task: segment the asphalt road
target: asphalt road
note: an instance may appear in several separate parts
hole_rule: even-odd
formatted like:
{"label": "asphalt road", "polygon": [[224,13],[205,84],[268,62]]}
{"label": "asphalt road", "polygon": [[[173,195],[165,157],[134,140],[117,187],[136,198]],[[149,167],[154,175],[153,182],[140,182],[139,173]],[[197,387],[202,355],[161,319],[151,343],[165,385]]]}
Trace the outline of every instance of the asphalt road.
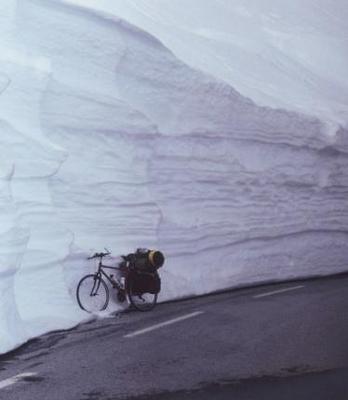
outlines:
{"label": "asphalt road", "polygon": [[0,400],[110,400],[123,399],[154,400],[219,399],[336,400],[348,400],[348,274],[333,278],[280,284],[240,290],[185,301],[157,305],[156,309],[148,313],[126,312],[106,319],[93,321],[67,332],[56,332],[34,340],[15,351],[0,358]]}

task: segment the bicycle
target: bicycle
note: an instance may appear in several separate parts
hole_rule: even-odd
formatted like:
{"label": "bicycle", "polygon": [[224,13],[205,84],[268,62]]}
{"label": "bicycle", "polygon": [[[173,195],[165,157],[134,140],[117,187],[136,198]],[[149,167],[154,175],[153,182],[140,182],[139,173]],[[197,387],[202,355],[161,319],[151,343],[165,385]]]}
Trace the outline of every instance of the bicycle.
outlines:
{"label": "bicycle", "polygon": [[[76,292],[77,301],[81,309],[91,313],[105,310],[109,303],[110,295],[108,286],[105,279],[110,283],[111,287],[117,290],[117,298],[119,302],[123,302],[128,299],[129,304],[139,311],[148,311],[153,309],[157,303],[158,293],[152,293],[140,291],[137,287],[137,277],[145,274],[138,272],[130,267],[131,263],[124,255],[123,260],[118,267],[102,264],[103,258],[111,254],[108,250],[106,253],[96,253],[92,256],[87,258],[89,260],[99,258],[98,267],[97,271],[93,274],[89,274],[85,276],[79,281]],[[108,275],[103,269],[109,269],[121,272],[122,278],[117,278],[112,274]]]}

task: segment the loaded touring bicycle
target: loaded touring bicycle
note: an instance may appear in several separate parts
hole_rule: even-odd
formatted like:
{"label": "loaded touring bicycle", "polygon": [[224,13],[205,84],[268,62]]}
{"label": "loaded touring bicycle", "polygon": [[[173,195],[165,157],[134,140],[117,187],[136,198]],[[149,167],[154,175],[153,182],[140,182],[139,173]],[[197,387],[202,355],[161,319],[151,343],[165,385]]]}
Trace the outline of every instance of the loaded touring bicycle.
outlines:
{"label": "loaded touring bicycle", "polygon": [[89,274],[85,276],[79,281],[76,292],[77,300],[80,308],[88,312],[96,312],[105,310],[109,304],[110,294],[109,286],[117,291],[117,300],[120,302],[128,301],[131,306],[140,311],[149,311],[155,307],[161,287],[161,283],[158,270],[164,263],[164,255],[158,250],[138,249],[135,253],[128,254],[127,256],[122,256],[122,261],[118,266],[104,265],[102,259],[112,254],[108,251],[94,254],[87,259],[98,259],[97,271],[93,274]]}

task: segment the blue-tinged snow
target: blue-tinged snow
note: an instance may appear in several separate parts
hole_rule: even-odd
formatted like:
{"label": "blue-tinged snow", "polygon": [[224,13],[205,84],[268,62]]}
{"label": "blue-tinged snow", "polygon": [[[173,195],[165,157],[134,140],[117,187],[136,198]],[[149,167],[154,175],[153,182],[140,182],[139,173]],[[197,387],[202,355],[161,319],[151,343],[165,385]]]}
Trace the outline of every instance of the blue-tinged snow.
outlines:
{"label": "blue-tinged snow", "polygon": [[348,8],[345,1],[314,0],[281,2],[277,0],[213,0],[209,1],[193,0],[71,0],[71,2],[113,12],[156,36],[181,59],[193,67],[198,68],[228,83],[244,95],[253,99],[259,104],[277,108],[281,107],[318,116],[327,123],[327,129],[333,133],[339,124],[347,125],[347,104],[348,86],[346,76],[348,67],[347,26]]}
{"label": "blue-tinged snow", "polygon": [[[282,12],[276,2],[252,1],[127,1],[83,1],[83,5],[101,7],[101,11],[52,0],[3,0],[0,6],[0,261],[0,352],[8,351],[34,336],[55,329],[70,327],[89,317],[78,309],[75,298],[75,286],[82,275],[96,268],[84,259],[93,252],[108,247],[116,256],[139,247],[160,248],[168,258],[161,274],[163,281],[162,299],[206,293],[218,289],[268,280],[327,274],[347,270],[348,246],[348,175],[347,88],[345,73],[348,61],[345,47],[347,7],[344,2],[308,4],[293,1]],[[114,301],[110,309],[122,308]]]}

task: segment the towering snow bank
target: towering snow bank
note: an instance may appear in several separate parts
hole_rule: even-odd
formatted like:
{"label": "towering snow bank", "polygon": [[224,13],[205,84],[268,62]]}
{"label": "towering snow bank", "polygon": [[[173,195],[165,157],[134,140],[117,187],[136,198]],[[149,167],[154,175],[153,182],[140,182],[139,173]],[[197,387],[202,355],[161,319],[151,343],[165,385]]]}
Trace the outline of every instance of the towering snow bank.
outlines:
{"label": "towering snow bank", "polygon": [[233,285],[346,270],[348,213],[346,198],[348,182],[347,132],[341,127],[328,136],[326,117],[323,121],[304,108],[302,113],[284,109],[266,107],[236,91],[228,80],[188,66],[153,36],[117,17],[55,1],[33,0],[4,1],[0,7],[0,35],[0,72],[1,214],[0,331],[1,335],[0,352],[8,350],[32,336],[48,330],[72,326],[86,317],[76,306],[74,292],[78,278],[95,267],[87,264],[84,259],[91,251],[109,247],[115,255],[130,251],[139,246],[160,248],[168,257],[163,273],[163,298],[202,293]]}
{"label": "towering snow bank", "polygon": [[276,0],[236,0],[232,1],[180,0],[69,0],[75,3],[113,12],[156,36],[179,57],[191,66],[199,68],[227,82],[244,95],[253,99],[259,104],[277,108],[281,107],[314,115],[326,121],[331,132],[340,124],[347,126],[348,116],[347,109],[348,87],[346,76],[348,68],[348,49],[346,45],[348,8],[345,0],[339,0],[333,3],[327,0],[295,0],[288,2],[280,2]]}

